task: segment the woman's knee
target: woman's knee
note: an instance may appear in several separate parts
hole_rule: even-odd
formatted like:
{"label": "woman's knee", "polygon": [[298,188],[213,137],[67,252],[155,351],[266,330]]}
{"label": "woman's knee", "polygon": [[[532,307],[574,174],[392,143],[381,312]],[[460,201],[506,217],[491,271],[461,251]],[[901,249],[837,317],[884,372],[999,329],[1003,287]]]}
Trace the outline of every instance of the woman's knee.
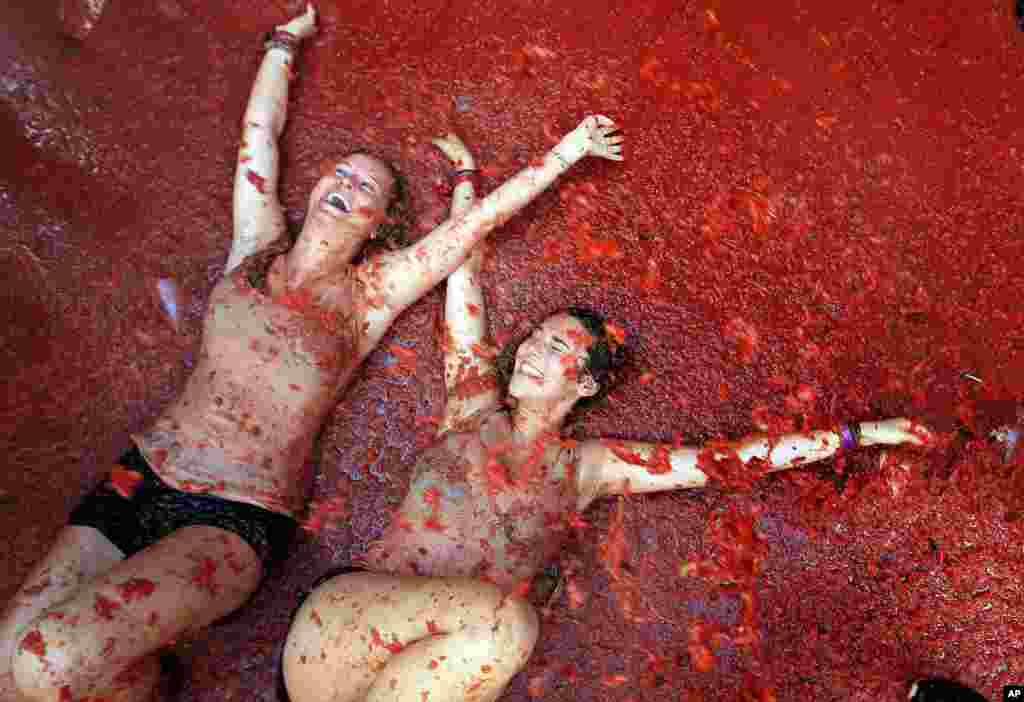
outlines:
{"label": "woman's knee", "polygon": [[506,597],[495,611],[496,623],[495,636],[499,637],[499,644],[505,651],[513,653],[512,660],[518,669],[531,655],[539,637],[539,618],[535,609],[525,599],[518,597]]}
{"label": "woman's knee", "polygon": [[530,656],[539,638],[539,618],[535,609],[525,599],[504,594],[496,587],[485,584],[488,589],[481,592],[477,603],[475,621],[461,633],[479,647],[479,655],[501,662],[511,675],[523,666]]}
{"label": "woman's knee", "polygon": [[459,579],[452,581],[454,588],[462,593],[466,607],[476,615],[488,629],[494,632],[494,637],[504,649],[514,648],[526,650],[527,657],[536,643],[539,633],[539,619],[536,611],[525,598],[510,595],[494,584],[476,580]]}
{"label": "woman's knee", "polygon": [[77,644],[74,632],[63,631],[60,622],[43,613],[22,630],[16,639],[11,661],[11,670],[17,690],[28,700],[54,700],[64,687],[76,688],[76,674],[75,655]]}
{"label": "woman's knee", "polygon": [[105,669],[84,664],[92,639],[99,634],[83,627],[79,629],[67,625],[66,621],[45,612],[27,626],[17,638],[11,662],[11,670],[17,690],[25,700],[52,702],[56,699],[76,699],[101,693],[99,698],[120,701],[147,699],[159,678],[159,662],[155,656],[138,659],[122,667],[109,666]]}

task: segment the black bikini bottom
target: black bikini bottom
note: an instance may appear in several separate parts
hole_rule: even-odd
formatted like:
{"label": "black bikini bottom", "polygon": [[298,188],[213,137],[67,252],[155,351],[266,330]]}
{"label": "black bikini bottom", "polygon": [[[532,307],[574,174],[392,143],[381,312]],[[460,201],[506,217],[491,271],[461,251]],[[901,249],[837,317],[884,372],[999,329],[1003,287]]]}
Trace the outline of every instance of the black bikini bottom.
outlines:
{"label": "black bikini bottom", "polygon": [[119,460],[117,467],[70,514],[69,525],[94,527],[129,557],[183,527],[199,525],[216,527],[235,533],[254,549],[264,564],[284,558],[297,525],[293,518],[253,505],[212,495],[190,493],[170,487],[153,471],[137,447],[132,446]]}

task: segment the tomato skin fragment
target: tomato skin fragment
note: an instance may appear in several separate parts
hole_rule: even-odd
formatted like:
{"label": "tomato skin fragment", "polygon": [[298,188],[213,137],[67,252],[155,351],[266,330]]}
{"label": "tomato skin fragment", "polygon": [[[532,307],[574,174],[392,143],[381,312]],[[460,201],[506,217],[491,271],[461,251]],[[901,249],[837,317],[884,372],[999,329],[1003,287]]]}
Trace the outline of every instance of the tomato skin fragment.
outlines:
{"label": "tomato skin fragment", "polygon": [[652,451],[649,458],[645,458],[641,455],[609,441],[608,447],[616,457],[627,463],[644,467],[652,475],[668,474],[672,471],[669,449],[661,445],[656,446]]}
{"label": "tomato skin fragment", "polygon": [[265,194],[265,178],[254,171],[247,168],[246,171],[246,177],[249,183],[253,185],[260,194]]}
{"label": "tomato skin fragment", "polygon": [[699,452],[697,466],[711,481],[739,490],[751,490],[754,484],[766,475],[770,466],[766,461],[755,459],[744,462],[739,456],[734,445],[723,441],[708,441]]}
{"label": "tomato skin fragment", "polygon": [[424,502],[431,507],[431,515],[422,523],[425,528],[437,531],[444,531],[446,527],[440,520],[441,500],[441,493],[435,486],[425,490],[422,498]]}
{"label": "tomato skin fragment", "polygon": [[740,317],[734,317],[723,327],[723,333],[725,337],[736,343],[741,362],[751,363],[759,353],[761,337],[757,329],[754,325]]}
{"label": "tomato skin fragment", "polygon": [[703,673],[710,672],[714,665],[715,658],[710,646],[713,633],[712,628],[700,621],[694,621],[689,628],[687,649],[694,669]]}
{"label": "tomato skin fragment", "polygon": [[699,672],[705,673],[710,672],[714,665],[714,656],[710,649],[703,647],[691,647],[689,651],[694,668]]}
{"label": "tomato skin fragment", "polygon": [[195,568],[193,574],[192,583],[200,588],[205,590],[215,596],[219,590],[219,588],[214,577],[218,569],[217,563],[207,556]]}
{"label": "tomato skin fragment", "polygon": [[143,481],[143,475],[135,471],[126,469],[120,466],[115,466],[110,472],[108,480],[110,487],[122,497],[126,499],[132,498],[138,486]]}
{"label": "tomato skin fragment", "polygon": [[128,603],[150,597],[156,589],[156,585],[150,580],[142,578],[132,578],[116,586],[122,599],[125,603]]}
{"label": "tomato skin fragment", "polygon": [[587,528],[591,525],[582,518],[578,512],[572,511],[568,513],[566,520],[568,524],[571,528],[578,529],[583,529]]}
{"label": "tomato skin fragment", "polygon": [[370,647],[379,646],[384,648],[391,652],[396,654],[404,650],[405,646],[396,639],[390,643],[385,641],[384,641],[378,629],[371,627],[371,636]]}
{"label": "tomato skin fragment", "polygon": [[625,331],[620,327],[607,321],[604,326],[606,333],[614,345],[622,345],[625,341]]}
{"label": "tomato skin fragment", "polygon": [[94,610],[99,617],[108,621],[113,620],[113,612],[123,606],[119,603],[101,595],[97,595],[95,599]]}
{"label": "tomato skin fragment", "polygon": [[399,365],[409,369],[415,369],[417,358],[417,352],[412,348],[408,348],[398,344],[392,344],[388,346],[388,351],[396,357]]}
{"label": "tomato skin fragment", "polygon": [[40,631],[36,629],[27,634],[21,641],[20,648],[41,658],[46,655],[46,643]]}
{"label": "tomato skin fragment", "polygon": [[513,487],[513,483],[509,477],[507,467],[502,463],[496,459],[491,459],[487,464],[485,469],[488,486],[488,492],[493,495]]}

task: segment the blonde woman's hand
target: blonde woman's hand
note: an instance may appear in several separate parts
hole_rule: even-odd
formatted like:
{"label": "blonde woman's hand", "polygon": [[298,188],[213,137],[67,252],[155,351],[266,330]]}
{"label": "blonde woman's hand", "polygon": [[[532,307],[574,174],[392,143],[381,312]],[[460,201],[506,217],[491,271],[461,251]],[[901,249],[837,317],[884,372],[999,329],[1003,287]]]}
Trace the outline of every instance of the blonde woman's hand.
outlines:
{"label": "blonde woman's hand", "polygon": [[311,3],[307,4],[305,12],[289,21],[287,24],[278,26],[276,29],[286,31],[300,39],[305,39],[314,35],[317,31],[316,22],[316,12]]}
{"label": "blonde woman's hand", "polygon": [[586,118],[555,147],[556,152],[568,164],[572,164],[586,156],[593,156],[616,161],[623,161],[622,146],[624,138],[614,121],[604,115],[591,115]]}

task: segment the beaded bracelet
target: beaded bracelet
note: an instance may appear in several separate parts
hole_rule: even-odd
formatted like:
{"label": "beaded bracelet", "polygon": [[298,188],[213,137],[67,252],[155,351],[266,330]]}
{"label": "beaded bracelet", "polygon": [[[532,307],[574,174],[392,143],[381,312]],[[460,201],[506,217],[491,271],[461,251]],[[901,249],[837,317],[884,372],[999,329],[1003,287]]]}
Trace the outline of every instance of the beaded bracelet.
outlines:
{"label": "beaded bracelet", "polygon": [[274,48],[282,49],[289,52],[294,52],[301,40],[293,34],[285,30],[278,29],[265,35],[264,48],[267,50]]}
{"label": "beaded bracelet", "polygon": [[841,441],[841,448],[845,450],[849,450],[860,446],[861,440],[861,430],[858,424],[840,424],[838,431]]}

